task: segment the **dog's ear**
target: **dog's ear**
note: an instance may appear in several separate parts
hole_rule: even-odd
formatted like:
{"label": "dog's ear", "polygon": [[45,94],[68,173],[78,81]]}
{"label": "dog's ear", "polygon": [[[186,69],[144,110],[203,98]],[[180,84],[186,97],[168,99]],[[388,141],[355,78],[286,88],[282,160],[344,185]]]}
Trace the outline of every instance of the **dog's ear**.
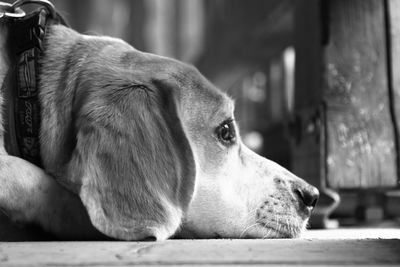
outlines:
{"label": "dog's ear", "polygon": [[103,233],[114,238],[129,240],[142,240],[147,238],[166,239],[178,229],[183,214],[189,205],[194,190],[195,176],[195,165],[192,150],[183,128],[179,114],[178,101],[172,89],[165,88],[138,86],[115,88],[111,83],[95,92],[89,90],[77,96],[79,99],[75,116],[76,138],[76,147],[68,164],[68,181],[60,181],[79,194],[94,226]]}

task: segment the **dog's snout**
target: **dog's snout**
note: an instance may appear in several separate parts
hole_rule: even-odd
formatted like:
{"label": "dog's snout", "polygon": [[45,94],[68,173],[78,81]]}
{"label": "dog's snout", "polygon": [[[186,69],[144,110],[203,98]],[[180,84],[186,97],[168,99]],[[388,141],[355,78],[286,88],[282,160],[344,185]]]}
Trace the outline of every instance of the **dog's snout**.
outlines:
{"label": "dog's snout", "polygon": [[307,207],[312,209],[315,207],[319,197],[319,192],[317,188],[313,186],[309,185],[305,187],[302,187],[294,188],[294,192],[302,203]]}

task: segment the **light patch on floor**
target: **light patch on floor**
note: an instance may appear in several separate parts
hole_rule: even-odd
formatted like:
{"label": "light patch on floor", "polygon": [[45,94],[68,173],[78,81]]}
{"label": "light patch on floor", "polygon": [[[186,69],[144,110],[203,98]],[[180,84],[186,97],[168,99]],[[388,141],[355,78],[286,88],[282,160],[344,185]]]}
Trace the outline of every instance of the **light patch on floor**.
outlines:
{"label": "light patch on floor", "polygon": [[340,228],[342,229],[320,230],[310,230],[304,233],[301,238],[304,239],[400,239],[400,228],[358,228],[360,229],[354,228]]}

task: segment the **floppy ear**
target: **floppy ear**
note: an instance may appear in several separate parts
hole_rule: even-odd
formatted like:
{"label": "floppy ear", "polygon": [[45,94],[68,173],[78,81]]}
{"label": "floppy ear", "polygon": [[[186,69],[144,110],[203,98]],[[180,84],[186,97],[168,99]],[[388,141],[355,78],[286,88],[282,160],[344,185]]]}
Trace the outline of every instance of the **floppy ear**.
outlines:
{"label": "floppy ear", "polygon": [[94,226],[103,233],[114,238],[129,240],[142,240],[146,238],[166,239],[176,231],[180,224],[183,212],[187,209],[194,190],[195,176],[195,165],[192,152],[178,113],[177,101],[172,90],[136,86],[129,88],[118,89],[102,88],[97,92],[87,92],[79,96],[80,108],[76,115],[76,146],[68,166],[68,181],[62,182],[79,194]]}

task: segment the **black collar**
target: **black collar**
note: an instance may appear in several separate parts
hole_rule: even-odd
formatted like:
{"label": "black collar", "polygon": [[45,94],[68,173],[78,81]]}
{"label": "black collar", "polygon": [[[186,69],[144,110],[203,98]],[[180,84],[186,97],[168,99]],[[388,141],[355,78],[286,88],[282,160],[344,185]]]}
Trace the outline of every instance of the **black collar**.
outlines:
{"label": "black collar", "polygon": [[41,110],[38,87],[39,77],[39,60],[43,52],[43,43],[46,32],[46,26],[50,24],[64,23],[61,17],[55,12],[54,8],[48,1],[36,0],[20,0],[13,4],[19,5],[30,3],[40,4],[42,7],[27,15],[19,16],[6,16],[0,17],[0,19],[4,19],[8,26],[9,40],[9,47],[13,57],[15,57],[16,66],[11,66],[3,85],[2,92],[6,101],[7,106],[3,118],[6,122],[5,129],[5,148],[9,154],[23,158],[38,166],[42,166],[39,137],[41,124]]}

